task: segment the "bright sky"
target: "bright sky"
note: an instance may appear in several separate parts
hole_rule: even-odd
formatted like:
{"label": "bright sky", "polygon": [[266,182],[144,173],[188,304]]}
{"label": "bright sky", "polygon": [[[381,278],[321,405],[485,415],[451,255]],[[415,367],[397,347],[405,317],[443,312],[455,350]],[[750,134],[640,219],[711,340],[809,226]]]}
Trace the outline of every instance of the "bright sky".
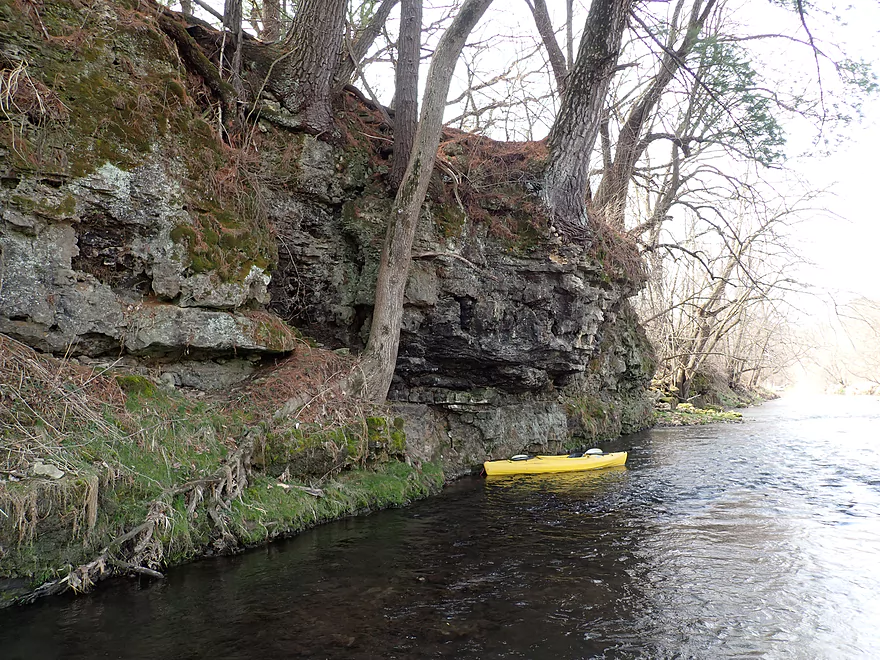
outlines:
{"label": "bright sky", "polygon": [[842,146],[831,156],[799,163],[798,167],[817,188],[829,188],[834,196],[829,196],[827,204],[840,218],[819,217],[805,227],[804,252],[817,266],[813,273],[816,284],[844,292],[850,291],[873,298],[880,299],[880,182],[877,175],[880,150],[880,101],[874,100],[866,110],[866,119],[862,125],[850,128],[850,141]]}
{"label": "bright sky", "polygon": [[[877,164],[880,153],[880,98],[875,97],[863,106],[863,120],[846,128],[844,141],[829,157],[804,159],[794,165],[818,189],[829,189],[828,206],[839,218],[820,217],[804,228],[804,253],[817,264],[814,270],[815,284],[839,291],[846,297],[846,291],[880,300],[880,207],[878,200]],[[880,76],[880,3],[861,0],[845,6],[840,27],[829,28],[837,32],[836,38],[845,44],[850,55],[871,62]],[[829,26],[820,23],[814,31],[824,30]],[[818,4],[832,6],[828,0],[819,0]]]}

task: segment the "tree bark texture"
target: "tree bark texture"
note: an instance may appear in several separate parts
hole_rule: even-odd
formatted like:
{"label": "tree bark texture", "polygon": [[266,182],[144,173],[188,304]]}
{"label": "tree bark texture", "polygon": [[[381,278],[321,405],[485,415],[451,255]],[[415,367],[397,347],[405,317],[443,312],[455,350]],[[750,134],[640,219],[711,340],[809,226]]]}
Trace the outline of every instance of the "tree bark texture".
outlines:
{"label": "tree bark texture", "polygon": [[573,0],[566,0],[566,42],[567,68],[573,66],[574,59],[573,55],[574,51],[573,46],[574,41],[573,28]]}
{"label": "tree bark texture", "polygon": [[399,186],[403,179],[412,149],[418,122],[418,78],[421,44],[422,12],[422,0],[401,0],[401,20],[396,71],[393,156],[391,176],[394,185]]}
{"label": "tree bark texture", "polygon": [[383,0],[369,22],[350,46],[345,49],[340,58],[334,74],[334,88],[340,90],[346,85],[352,83],[358,67],[382,30],[392,10],[400,0]]}
{"label": "tree bark texture", "polygon": [[672,34],[662,56],[659,70],[648,87],[631,109],[619,134],[611,167],[605,170],[593,200],[594,208],[603,213],[606,220],[610,225],[620,230],[624,229],[626,203],[629,185],[637,163],[648,144],[642,140],[644,130],[652,118],[665,89],[684,64],[685,59],[695,45],[705,22],[715,4],[715,0],[709,0],[700,12],[701,0],[695,0],[682,42],[678,48],[673,49],[676,32]]}
{"label": "tree bark texture", "polygon": [[380,402],[385,399],[392,380],[398,352],[405,290],[412,254],[412,245],[421,211],[430,181],[442,127],[442,121],[451,80],[458,58],[471,31],[493,0],[465,0],[459,12],[438,43],[430,67],[413,149],[402,183],[398,190],[392,209],[380,262],[370,336],[362,359],[363,379],[363,395],[370,400]]}
{"label": "tree bark texture", "polygon": [[557,117],[548,139],[549,156],[544,178],[544,200],[550,212],[552,221],[564,234],[568,233],[582,239],[586,238],[587,219],[584,198],[588,186],[589,157],[595,143],[611,78],[619,55],[622,35],[627,23],[627,15],[634,0],[592,0],[576,61],[568,74],[566,91]]}
{"label": "tree bark texture", "polygon": [[237,100],[244,100],[244,89],[241,77],[242,49],[242,44],[244,36],[243,29],[243,0],[225,0],[224,7],[224,25],[230,37],[224,45],[224,57],[221,63],[221,76],[225,65],[229,72],[229,80],[235,91]]}
{"label": "tree bark texture", "polygon": [[540,36],[548,55],[557,86],[557,92],[560,97],[564,94],[567,74],[567,68],[566,57],[558,43],[545,0],[527,0]]}
{"label": "tree bark texture", "polygon": [[263,31],[261,35],[262,41],[269,43],[279,40],[281,35],[281,19],[280,0],[263,0],[262,9],[262,13]]}
{"label": "tree bark texture", "polygon": [[294,115],[294,122],[307,132],[318,134],[329,132],[334,127],[331,106],[331,81],[342,45],[346,0],[300,0],[285,45],[289,53],[277,68],[272,87],[281,93],[283,106]]}

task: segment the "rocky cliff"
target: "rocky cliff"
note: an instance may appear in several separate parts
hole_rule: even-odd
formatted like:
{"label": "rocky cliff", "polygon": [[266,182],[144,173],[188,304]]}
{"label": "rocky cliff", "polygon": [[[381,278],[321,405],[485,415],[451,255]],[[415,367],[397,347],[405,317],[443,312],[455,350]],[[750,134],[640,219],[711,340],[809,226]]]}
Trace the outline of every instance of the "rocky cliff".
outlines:
{"label": "rocky cliff", "polygon": [[[43,351],[149,370],[170,385],[221,390],[252,375],[262,365],[295,349],[299,329],[328,349],[362,349],[369,324],[374,281],[392,194],[387,185],[387,139],[367,108],[350,96],[338,109],[339,135],[330,142],[287,131],[268,119],[274,100],[262,97],[263,118],[224,142],[219,138],[211,92],[150,14],[108,3],[45,2],[40,16],[0,1],[0,68],[5,82],[0,142],[0,331]],[[466,187],[458,173],[475,154],[464,135],[446,135],[457,149],[446,152],[424,211],[409,281],[401,349],[390,400],[405,421],[410,455],[441,460],[452,475],[487,459],[521,451],[551,451],[639,429],[651,418],[643,390],[653,370],[652,352],[626,301],[638,284],[603,252],[554,243],[540,218],[528,169],[541,166],[538,159],[504,145],[480,140],[483,171],[493,169],[493,148],[500,164],[521,163],[513,180],[472,176]]]}

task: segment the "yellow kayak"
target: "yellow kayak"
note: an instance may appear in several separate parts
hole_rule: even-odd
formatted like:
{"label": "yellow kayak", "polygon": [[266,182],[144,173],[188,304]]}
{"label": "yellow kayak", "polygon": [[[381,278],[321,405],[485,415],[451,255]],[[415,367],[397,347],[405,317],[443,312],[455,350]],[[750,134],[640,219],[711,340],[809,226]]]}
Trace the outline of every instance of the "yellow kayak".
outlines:
{"label": "yellow kayak", "polygon": [[552,456],[516,456],[511,459],[484,462],[484,468],[487,475],[535,474],[580,471],[591,470],[624,465],[627,458],[627,451],[601,454],[586,454],[579,456],[560,455]]}

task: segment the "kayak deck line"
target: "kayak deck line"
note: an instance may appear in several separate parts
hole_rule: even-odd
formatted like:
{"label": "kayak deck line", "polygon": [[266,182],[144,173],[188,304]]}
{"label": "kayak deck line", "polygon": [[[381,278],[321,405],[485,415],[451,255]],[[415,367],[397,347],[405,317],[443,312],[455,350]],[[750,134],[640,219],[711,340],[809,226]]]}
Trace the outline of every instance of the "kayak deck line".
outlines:
{"label": "kayak deck line", "polygon": [[540,455],[523,458],[506,459],[484,462],[484,468],[487,475],[539,474],[546,473],[584,471],[624,465],[627,459],[628,453],[624,451],[604,454],[591,454],[574,457],[567,455]]}

